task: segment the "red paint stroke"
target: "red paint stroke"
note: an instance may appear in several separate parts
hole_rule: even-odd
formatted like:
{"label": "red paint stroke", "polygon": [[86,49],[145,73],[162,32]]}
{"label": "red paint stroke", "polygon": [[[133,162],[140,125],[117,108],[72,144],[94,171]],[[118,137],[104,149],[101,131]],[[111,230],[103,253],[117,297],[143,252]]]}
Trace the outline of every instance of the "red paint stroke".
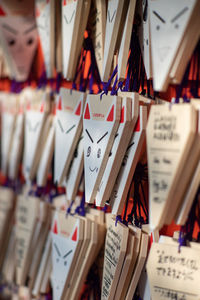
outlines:
{"label": "red paint stroke", "polygon": [[140,119],[139,116],[136,124],[135,129],[135,130],[133,131],[138,132],[140,131]]}
{"label": "red paint stroke", "polygon": [[88,103],[87,103],[84,116],[84,119],[90,119],[90,115]]}
{"label": "red paint stroke", "polygon": [[62,110],[62,101],[61,97],[59,97],[59,101],[57,107],[58,110]]}
{"label": "red paint stroke", "polygon": [[6,14],[1,6],[0,7],[0,16],[5,16]]}
{"label": "red paint stroke", "polygon": [[80,102],[76,110],[75,115],[76,115],[80,116],[81,110],[81,102]]}
{"label": "red paint stroke", "polygon": [[77,226],[73,234],[71,239],[74,241],[77,241]]}
{"label": "red paint stroke", "polygon": [[27,103],[26,109],[28,110],[31,110],[31,104],[29,100]]}
{"label": "red paint stroke", "polygon": [[52,232],[53,230],[53,233],[58,234],[57,223],[55,220],[54,224]]}
{"label": "red paint stroke", "polygon": [[36,9],[36,17],[39,17],[40,15],[40,11],[37,7]]}
{"label": "red paint stroke", "polygon": [[124,123],[124,109],[125,111],[124,105],[121,110],[121,116],[120,123]]}
{"label": "red paint stroke", "polygon": [[107,118],[107,121],[111,121],[112,122],[114,118],[114,105],[113,105]]}
{"label": "red paint stroke", "polygon": [[44,102],[41,103],[40,112],[43,113],[44,111]]}

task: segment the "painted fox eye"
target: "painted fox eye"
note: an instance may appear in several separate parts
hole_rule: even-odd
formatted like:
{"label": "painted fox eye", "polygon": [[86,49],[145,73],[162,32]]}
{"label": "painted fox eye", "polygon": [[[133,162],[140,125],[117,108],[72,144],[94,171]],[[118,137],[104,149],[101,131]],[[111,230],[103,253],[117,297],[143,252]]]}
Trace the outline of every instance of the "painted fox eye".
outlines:
{"label": "painted fox eye", "polygon": [[32,39],[34,38],[30,38],[27,40],[27,44],[28,46],[32,45],[34,40]]}
{"label": "painted fox eye", "polygon": [[15,45],[16,41],[13,39],[11,39],[8,43],[10,47],[11,45],[11,47]]}
{"label": "painted fox eye", "polygon": [[89,157],[91,153],[91,147],[89,146],[87,150],[87,157]]}
{"label": "painted fox eye", "polygon": [[101,149],[99,148],[97,152],[97,158],[100,158],[101,156]]}

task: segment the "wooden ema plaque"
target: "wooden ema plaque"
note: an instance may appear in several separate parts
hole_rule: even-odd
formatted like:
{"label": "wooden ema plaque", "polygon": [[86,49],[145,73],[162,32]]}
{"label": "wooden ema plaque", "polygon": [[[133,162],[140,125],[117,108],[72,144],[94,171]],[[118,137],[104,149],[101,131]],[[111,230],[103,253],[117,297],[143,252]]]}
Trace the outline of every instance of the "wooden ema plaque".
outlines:
{"label": "wooden ema plaque", "polygon": [[[100,184],[98,190],[96,197],[96,206],[104,206],[106,201],[109,199],[114,185],[122,163],[125,152],[132,135],[133,130],[135,126],[138,116],[139,105],[138,100],[138,94],[136,93],[122,92],[117,95],[124,97],[122,101],[122,105],[121,116],[120,124],[117,132],[115,138],[112,148],[110,152],[108,161]],[[124,147],[120,147],[120,145],[124,145]],[[132,105],[130,102],[131,99]]]}
{"label": "wooden ema plaque", "polygon": [[16,240],[15,231],[15,227],[13,226],[10,233],[8,245],[7,249],[2,268],[2,273],[5,279],[8,283],[10,283],[14,282],[15,266],[15,250]]}
{"label": "wooden ema plaque", "polygon": [[[198,1],[195,0],[191,1],[180,1],[178,0],[167,2],[163,0],[158,0],[156,1],[152,0],[149,1],[150,13],[151,37],[152,64],[153,70],[154,86],[154,90],[158,91],[162,91],[166,90],[170,80],[170,71],[172,67],[180,46],[184,38],[185,33],[187,29],[188,24],[193,14],[193,10],[195,9],[195,5]],[[166,38],[162,39],[164,35]]]}
{"label": "wooden ema plaque", "polygon": [[55,42],[54,44],[55,38],[55,5],[54,0],[49,1],[43,0],[37,0],[35,4],[36,14],[36,19],[37,27],[42,47],[43,56],[44,60],[47,77],[48,78],[52,78],[55,64],[55,58],[54,60],[55,54]]}
{"label": "wooden ema plaque", "polygon": [[42,143],[42,137],[43,131],[45,127],[45,124],[49,109],[49,94],[45,93],[37,93],[33,90],[29,90],[26,95],[27,103],[26,111],[25,116],[24,149],[23,160],[23,172],[25,177],[27,181],[33,180],[36,174],[41,152],[43,144]]}
{"label": "wooden ema plaque", "polygon": [[63,299],[64,295],[63,293],[68,285],[74,269],[77,258],[81,249],[84,236],[84,225],[83,221],[79,218],[73,217],[69,215],[66,218],[65,212],[61,212],[56,211],[54,216],[54,220],[52,226],[52,277],[53,295],[54,299]]}
{"label": "wooden ema plaque", "polygon": [[82,115],[84,104],[85,98],[85,94],[82,92],[60,88],[60,94],[57,99],[56,116],[55,148],[54,173],[54,181],[61,185],[62,185],[69,169],[71,160],[72,160],[75,149],[82,131]]}
{"label": "wooden ema plaque", "polygon": [[122,213],[124,203],[127,196],[131,181],[135,171],[136,166],[138,162],[144,141],[145,137],[145,133],[147,118],[147,108],[143,106],[140,106],[140,111],[137,124],[136,125],[132,137],[126,150],[122,165],[116,180],[110,199],[110,203],[112,210],[113,214],[117,215]]}
{"label": "wooden ema plaque", "polygon": [[29,270],[28,275],[28,286],[30,290],[32,290],[34,286],[41,259],[44,246],[49,230],[51,219],[51,208],[49,204],[41,201],[40,204],[40,212],[39,219],[36,225],[35,232],[35,243],[32,243],[32,247],[31,252],[32,250],[32,256],[31,254],[32,259]]}
{"label": "wooden ema plaque", "polygon": [[74,57],[76,50],[76,45],[78,38],[79,29],[81,22],[81,11],[83,7],[83,0],[75,0],[77,1],[69,0],[62,0],[62,44],[63,76],[68,80],[72,79],[70,75],[70,71],[73,63],[74,63]]}
{"label": "wooden ema plaque", "polygon": [[33,15],[25,16],[11,16],[7,15],[0,18],[0,39],[3,50],[9,66],[9,69],[13,71],[11,77],[18,81],[24,81],[28,79],[29,74],[32,63],[38,44],[38,36],[37,32],[35,19]]}
{"label": "wooden ema plaque", "polygon": [[74,47],[75,51],[73,51],[73,62],[70,62],[71,66],[71,67],[68,74],[69,78],[74,79],[79,61],[80,56],[82,47],[83,47],[84,35],[88,21],[89,11],[90,13],[91,1],[93,0],[83,0],[83,6],[82,6],[80,22],[77,38],[76,42],[76,46]]}
{"label": "wooden ema plaque", "polygon": [[179,84],[181,83],[183,76],[187,67],[187,65],[198,42],[199,38],[199,15],[200,5],[199,1],[196,1],[192,16],[188,24],[182,41],[177,52],[177,54],[174,62],[170,71],[170,78],[172,83]]}
{"label": "wooden ema plaque", "polygon": [[85,256],[76,278],[75,279],[75,284],[74,289],[70,292],[72,292],[70,298],[64,298],[67,300],[67,299],[71,299],[76,300],[80,294],[81,290],[90,268],[94,260],[98,253],[97,251],[98,247],[98,242],[101,246],[102,245],[102,241],[98,231],[98,226],[97,222],[93,221],[92,220],[91,225],[90,240],[87,251],[85,252]]}
{"label": "wooden ema plaque", "polygon": [[141,21],[138,28],[139,39],[141,52],[142,54],[144,65],[146,74],[148,79],[152,78],[152,70],[151,51],[151,46],[150,27],[150,18],[148,1],[137,1],[136,8],[136,15],[139,15]]}
{"label": "wooden ema plaque", "polygon": [[149,191],[150,193],[149,200],[150,198],[150,225],[152,229],[159,228],[167,221],[166,216],[175,199],[173,198],[176,187],[181,174],[195,136],[196,126],[196,113],[193,107],[189,104],[175,104],[173,105],[160,105],[152,106],[149,117],[147,129],[147,146],[150,187]]}
{"label": "wooden ema plaque", "polygon": [[187,247],[182,246],[179,253],[178,249],[178,245],[153,243],[150,252],[147,263],[147,271],[150,284],[151,293],[152,299],[158,300],[165,299],[184,299],[188,300],[199,299],[200,291],[199,281],[200,273],[200,266],[199,249],[194,249]]}
{"label": "wooden ema plaque", "polygon": [[37,274],[33,289],[32,288],[32,292],[33,296],[39,296],[40,292],[41,285],[44,277],[45,272],[47,269],[48,259],[50,255],[51,251],[51,234],[49,231],[47,238],[45,242],[45,244],[42,255],[40,262],[39,268]]}
{"label": "wooden ema plaque", "polygon": [[115,227],[115,220],[111,218],[108,221],[108,225],[105,244],[104,265],[103,271],[102,294],[102,299],[114,299],[115,292],[122,267],[126,252],[128,239],[129,229],[119,221]]}
{"label": "wooden ema plaque", "polygon": [[101,100],[99,95],[88,95],[85,107],[83,120],[84,138],[84,165],[85,187],[85,194],[87,203],[94,203],[95,198],[99,184],[106,166],[111,148],[114,141],[114,138],[118,128],[120,120],[121,104],[121,98],[116,96],[111,96],[103,95]]}
{"label": "wooden ema plaque", "polygon": [[142,232],[141,241],[140,250],[136,265],[135,264],[135,269],[129,286],[128,291],[126,295],[126,300],[132,300],[133,296],[134,296],[137,285],[143,268],[144,266],[147,254],[148,247],[148,243],[149,239],[147,234],[143,233]]}
{"label": "wooden ema plaque", "polygon": [[[166,219],[167,220],[167,224],[171,224],[171,223],[181,206],[186,193],[187,193],[188,188],[190,188],[191,179],[193,176],[200,159],[200,127],[199,125],[197,129],[196,127],[196,132],[195,136],[194,141],[188,154],[188,158],[186,160],[184,168],[184,176],[180,176],[179,181],[175,190],[174,196],[176,200],[173,204],[173,213],[169,207],[169,210]],[[178,188],[178,187],[182,186],[182,189]],[[187,212],[183,214],[187,214]]]}
{"label": "wooden ema plaque", "polygon": [[129,233],[133,235],[134,237],[134,246],[133,255],[131,259],[131,263],[128,270],[127,269],[127,274],[126,279],[124,283],[123,287],[121,291],[118,290],[121,299],[125,299],[126,295],[128,291],[129,285],[130,287],[131,280],[133,276],[136,264],[140,250],[141,240],[142,233],[141,229],[135,226],[131,225],[129,225]]}
{"label": "wooden ema plaque", "polygon": [[68,285],[63,293],[65,299],[72,299],[72,293],[74,293],[75,286],[78,280],[79,274],[83,264],[86,254],[88,248],[90,244],[91,234],[92,228],[92,224],[91,220],[87,219],[88,218],[81,217],[82,221],[83,219],[84,229],[84,236],[82,246],[77,259],[76,264],[74,268],[73,273],[70,279],[70,281]]}
{"label": "wooden ema plaque", "polygon": [[106,4],[107,6],[106,0],[93,0],[92,3],[92,9],[91,13],[89,17],[89,23],[91,19],[91,36],[95,53],[95,56],[99,72],[101,77],[102,77],[103,62],[104,54],[105,31],[106,23]]}
{"label": "wooden ema plaque", "polygon": [[16,245],[16,280],[17,284],[21,285],[25,285],[26,278],[27,274],[27,270],[29,266],[30,260],[29,252],[31,248],[31,244],[34,233],[36,223],[39,212],[39,198],[31,196],[20,195],[18,197],[16,215],[16,236],[17,240]]}
{"label": "wooden ema plaque", "polygon": [[68,174],[66,180],[66,192],[67,200],[71,200],[70,201],[74,200],[77,194],[81,179],[83,175],[84,167],[84,152],[83,139],[84,137],[83,132],[80,136],[77,146],[74,152],[74,156],[70,166]]}
{"label": "wooden ema plaque", "polygon": [[[128,58],[130,47],[130,43],[132,32],[134,17],[135,12],[136,0],[129,0],[128,8],[127,12],[124,26],[119,50],[118,59],[118,78],[121,79],[125,79],[126,77],[126,71]],[[125,0],[125,4],[126,6],[126,2]]]}
{"label": "wooden ema plaque", "polygon": [[48,174],[48,172],[50,168],[53,156],[55,144],[55,129],[56,121],[54,116],[52,115],[50,115],[46,123],[47,131],[46,140],[44,141],[44,145],[43,149],[39,163],[37,173],[37,178],[36,176],[38,186],[46,186]]}
{"label": "wooden ema plaque", "polygon": [[[1,95],[2,99],[2,105],[1,126],[1,132],[2,130],[1,137],[1,169],[4,175],[6,175],[8,170],[9,159],[11,151],[11,147],[13,138],[14,131],[16,120],[16,108],[13,110],[10,105],[11,105],[10,101],[13,101],[13,107],[16,103],[16,101],[14,105],[14,100],[16,100],[12,96],[8,96],[8,99],[5,93],[4,95]],[[8,103],[5,102],[8,101]]]}
{"label": "wooden ema plaque", "polygon": [[117,300],[121,299],[121,294],[123,290],[124,285],[127,279],[129,273],[132,266],[134,256],[135,238],[131,231],[129,231],[129,233],[127,247],[126,253],[123,265],[118,282],[115,294],[114,299]]}
{"label": "wooden ema plaque", "polygon": [[113,59],[116,44],[120,28],[120,24],[122,16],[123,7],[124,5],[125,0],[109,0],[108,3],[107,13],[106,28],[105,36],[104,53],[103,64],[102,81],[107,82],[109,78]]}
{"label": "wooden ema plaque", "polygon": [[[183,189],[182,200],[176,213],[176,224],[183,225],[184,225],[186,221],[190,211],[191,207],[199,186],[200,182],[200,110],[198,110],[198,126],[196,136],[190,152],[189,151],[189,156],[185,166],[186,173],[188,173],[183,177],[187,179],[186,189]],[[191,164],[188,163],[191,162]]]}
{"label": "wooden ema plaque", "polygon": [[8,245],[10,236],[12,229],[14,216],[15,196],[15,195],[12,189],[5,187],[0,187],[0,264],[1,268],[4,261],[7,250]]}
{"label": "wooden ema plaque", "polygon": [[20,162],[22,155],[23,148],[24,130],[24,104],[20,96],[19,103],[20,101],[19,107],[20,105],[18,113],[16,117],[15,127],[14,127],[12,143],[10,151],[9,161],[8,168],[8,174],[9,178],[14,179],[16,179],[18,175],[19,168]]}
{"label": "wooden ema plaque", "polygon": [[[129,137],[131,138],[130,132],[134,128],[131,128],[132,122],[132,102],[131,98],[123,98],[122,101],[121,117],[120,124],[116,133],[112,148],[110,152],[109,156],[104,173],[101,180],[96,197],[96,205],[103,207],[105,204],[106,200],[108,200],[112,191],[113,186],[119,170],[120,169],[121,161],[123,160],[124,152],[124,148],[126,149],[129,142]],[[121,147],[122,144],[125,147]]]}

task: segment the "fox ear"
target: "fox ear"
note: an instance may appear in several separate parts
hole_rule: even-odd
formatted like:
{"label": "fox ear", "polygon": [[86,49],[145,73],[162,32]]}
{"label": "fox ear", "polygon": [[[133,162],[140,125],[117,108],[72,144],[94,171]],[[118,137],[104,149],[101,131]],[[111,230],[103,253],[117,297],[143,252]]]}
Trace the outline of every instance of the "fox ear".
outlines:
{"label": "fox ear", "polygon": [[36,12],[35,13],[36,17],[39,17],[40,15],[40,10],[37,8],[36,7]]}
{"label": "fox ear", "polygon": [[56,219],[55,222],[54,222],[52,230],[54,234],[58,234],[57,223]]}
{"label": "fox ear", "polygon": [[106,120],[109,121],[111,121],[112,122],[114,118],[114,105],[112,105],[111,109]]}
{"label": "fox ear", "polygon": [[0,5],[0,16],[5,16],[6,15],[4,11]]}
{"label": "fox ear", "polygon": [[81,101],[80,101],[75,111],[75,115],[76,115],[80,116],[81,112]]}
{"label": "fox ear", "polygon": [[40,108],[40,112],[43,113],[44,111],[44,102],[42,102]]}
{"label": "fox ear", "polygon": [[140,116],[139,116],[136,124],[135,127],[134,131],[137,132],[141,131],[140,130]]}
{"label": "fox ear", "polygon": [[87,102],[85,111],[84,115],[84,119],[90,119],[90,113],[88,104]]}
{"label": "fox ear", "polygon": [[77,241],[77,226],[76,229],[75,229],[71,239],[74,241]]}
{"label": "fox ear", "polygon": [[124,109],[125,111],[124,105],[121,110],[121,116],[120,123],[123,123],[124,121]]}
{"label": "fox ear", "polygon": [[62,110],[62,100],[60,95],[59,100],[57,106],[57,110]]}
{"label": "fox ear", "polygon": [[26,110],[31,110],[31,104],[29,100],[27,101]]}
{"label": "fox ear", "polygon": [[19,114],[23,114],[24,110],[23,105],[21,103],[19,109]]}

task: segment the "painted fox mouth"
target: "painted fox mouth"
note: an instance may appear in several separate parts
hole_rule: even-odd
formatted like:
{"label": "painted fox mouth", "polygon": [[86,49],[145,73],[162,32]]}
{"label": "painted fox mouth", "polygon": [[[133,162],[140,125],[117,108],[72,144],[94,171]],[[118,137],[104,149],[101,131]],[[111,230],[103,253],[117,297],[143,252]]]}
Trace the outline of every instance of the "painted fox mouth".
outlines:
{"label": "painted fox mouth", "polygon": [[98,167],[95,167],[93,170],[90,166],[89,168],[91,172],[94,172],[96,169],[96,173],[98,171]]}

